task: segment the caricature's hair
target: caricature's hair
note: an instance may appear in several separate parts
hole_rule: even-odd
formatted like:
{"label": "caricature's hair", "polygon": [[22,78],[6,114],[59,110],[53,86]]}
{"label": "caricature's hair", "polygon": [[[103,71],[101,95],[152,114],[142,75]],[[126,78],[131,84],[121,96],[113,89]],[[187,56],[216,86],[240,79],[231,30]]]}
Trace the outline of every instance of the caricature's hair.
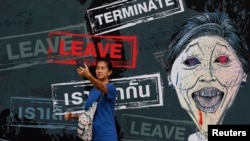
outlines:
{"label": "caricature's hair", "polygon": [[113,66],[111,61],[109,59],[103,58],[99,58],[98,60],[97,58],[96,64],[99,62],[103,61],[104,62],[105,62],[108,68],[108,70],[113,70]]}
{"label": "caricature's hair", "polygon": [[172,40],[170,44],[167,48],[167,55],[165,65],[165,69],[168,74],[172,73],[171,72],[172,66],[175,60],[190,42],[195,39],[202,36],[218,36],[222,38],[229,43],[229,44],[233,49],[239,60],[245,73],[249,73],[250,68],[249,51],[247,44],[243,36],[242,36],[233,22],[226,13],[214,12],[208,13],[210,12],[206,13],[199,13],[186,20],[182,25],[180,25],[172,36]]}

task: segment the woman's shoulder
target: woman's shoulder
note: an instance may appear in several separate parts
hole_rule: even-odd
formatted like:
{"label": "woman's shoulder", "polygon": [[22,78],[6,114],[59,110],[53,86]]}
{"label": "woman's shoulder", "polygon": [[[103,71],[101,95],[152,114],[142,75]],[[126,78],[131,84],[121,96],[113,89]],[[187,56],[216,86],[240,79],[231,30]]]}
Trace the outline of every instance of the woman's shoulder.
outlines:
{"label": "woman's shoulder", "polygon": [[116,86],[112,83],[107,83],[106,87],[107,86],[108,91],[116,91]]}
{"label": "woman's shoulder", "polygon": [[108,87],[115,87],[113,88],[117,87],[112,83],[111,84],[110,82],[105,85]]}

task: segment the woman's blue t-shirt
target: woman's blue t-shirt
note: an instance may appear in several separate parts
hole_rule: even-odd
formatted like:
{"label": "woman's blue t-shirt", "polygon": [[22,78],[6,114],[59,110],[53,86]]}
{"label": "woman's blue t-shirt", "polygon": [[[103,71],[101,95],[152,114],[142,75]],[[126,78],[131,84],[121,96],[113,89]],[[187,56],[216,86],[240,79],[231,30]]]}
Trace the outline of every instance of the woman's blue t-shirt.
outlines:
{"label": "woman's blue t-shirt", "polygon": [[[108,83],[106,86],[108,91],[106,95],[105,93],[100,99],[98,102],[98,103],[95,115],[93,121],[93,137],[92,141],[117,141],[117,136],[115,124],[115,118],[114,120],[115,115],[114,111],[116,99],[116,88],[112,83]],[[94,88],[91,89],[87,100],[85,106],[85,110],[89,109],[92,103],[96,101],[101,94],[101,91],[94,87]]]}

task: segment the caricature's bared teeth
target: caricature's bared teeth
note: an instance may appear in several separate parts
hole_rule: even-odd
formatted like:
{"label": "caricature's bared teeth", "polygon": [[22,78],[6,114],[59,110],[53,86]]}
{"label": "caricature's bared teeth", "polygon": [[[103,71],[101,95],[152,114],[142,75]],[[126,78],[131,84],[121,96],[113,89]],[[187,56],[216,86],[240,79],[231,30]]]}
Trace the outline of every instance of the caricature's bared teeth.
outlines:
{"label": "caricature's bared teeth", "polygon": [[193,93],[192,96],[195,102],[197,107],[203,111],[205,112],[209,112],[211,113],[216,111],[219,106],[224,95],[224,93],[215,88],[205,88],[203,89],[202,89]]}

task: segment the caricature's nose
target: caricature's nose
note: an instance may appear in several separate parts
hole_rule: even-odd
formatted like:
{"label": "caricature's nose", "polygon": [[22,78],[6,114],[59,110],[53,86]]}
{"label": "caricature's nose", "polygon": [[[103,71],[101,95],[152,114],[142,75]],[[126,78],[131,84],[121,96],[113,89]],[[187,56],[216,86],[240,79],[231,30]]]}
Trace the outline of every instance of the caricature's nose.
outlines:
{"label": "caricature's nose", "polygon": [[207,70],[208,71],[203,71],[203,74],[200,76],[199,81],[202,82],[212,82],[216,81],[216,77],[213,75],[211,71]]}

